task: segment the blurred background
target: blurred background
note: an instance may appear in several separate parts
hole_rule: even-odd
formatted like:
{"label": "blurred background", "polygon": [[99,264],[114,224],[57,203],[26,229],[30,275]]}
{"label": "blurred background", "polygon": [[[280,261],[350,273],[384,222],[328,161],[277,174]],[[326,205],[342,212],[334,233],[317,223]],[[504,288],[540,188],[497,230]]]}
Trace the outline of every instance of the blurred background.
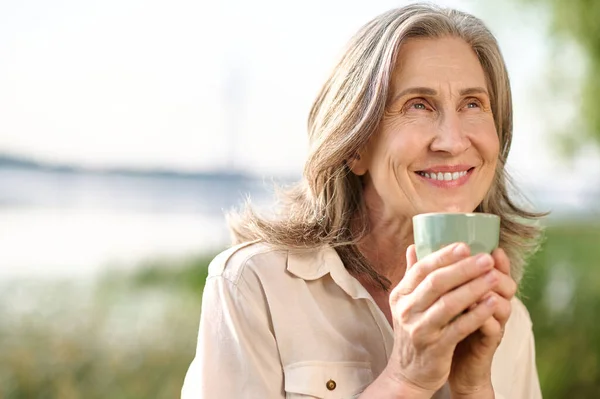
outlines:
{"label": "blurred background", "polygon": [[[261,208],[273,203],[273,183],[288,183],[299,178],[307,146],[305,126],[311,103],[352,33],[374,16],[408,1],[309,0],[292,4],[274,1],[108,0],[100,2],[65,0],[0,1],[0,398],[178,398],[185,371],[194,354],[203,285],[208,261],[229,243],[223,212],[239,205],[248,196]],[[545,398],[600,398],[600,148],[600,3],[583,0],[516,0],[493,2],[448,0],[435,2],[474,13],[486,22],[500,42],[512,81],[515,119],[513,145],[508,167],[518,186],[538,211],[549,211],[543,248],[531,261],[520,292],[534,319],[539,372]]]}

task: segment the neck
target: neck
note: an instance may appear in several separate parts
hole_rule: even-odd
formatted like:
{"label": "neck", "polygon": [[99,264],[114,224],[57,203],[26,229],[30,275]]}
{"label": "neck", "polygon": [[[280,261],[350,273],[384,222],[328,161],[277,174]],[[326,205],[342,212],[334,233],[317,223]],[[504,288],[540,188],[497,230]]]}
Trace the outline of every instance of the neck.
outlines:
{"label": "neck", "polygon": [[388,279],[391,283],[390,290],[397,285],[404,276],[407,267],[406,258],[406,253],[408,246],[414,242],[413,235],[412,219],[409,217],[400,218],[395,215],[386,215],[386,212],[380,207],[371,207],[367,206],[367,212],[369,220],[369,234],[359,242],[358,248],[368,261],[375,271]]}
{"label": "neck", "polygon": [[399,231],[388,226],[381,226],[371,225],[371,233],[358,244],[359,249],[376,272],[387,278],[391,283],[391,288],[395,287],[401,280],[404,276],[407,267],[406,258],[406,253],[408,246],[412,244],[412,226]]}

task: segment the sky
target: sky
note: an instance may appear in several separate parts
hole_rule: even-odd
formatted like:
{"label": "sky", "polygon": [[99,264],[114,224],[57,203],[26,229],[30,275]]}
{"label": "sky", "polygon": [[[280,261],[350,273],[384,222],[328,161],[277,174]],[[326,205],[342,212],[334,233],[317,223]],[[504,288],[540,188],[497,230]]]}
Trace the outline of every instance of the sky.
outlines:
{"label": "sky", "polygon": [[[313,100],[350,36],[372,17],[408,1],[309,0],[291,3],[272,0],[241,1],[149,0],[105,0],[101,2],[74,0],[23,0],[0,2],[0,151],[46,160],[93,166],[161,167],[185,170],[206,170],[230,168],[261,174],[294,174],[300,172],[307,148],[306,119]],[[552,56],[547,31],[547,19],[542,9],[525,12],[517,2],[437,1],[481,16],[498,38],[511,76],[514,97],[515,135],[509,166],[526,178],[548,180],[565,170],[551,150],[551,129],[572,119],[577,106],[565,98],[548,104],[547,66]],[[600,167],[596,153],[580,159],[570,172]],[[558,63],[578,58],[576,51],[565,49]]]}

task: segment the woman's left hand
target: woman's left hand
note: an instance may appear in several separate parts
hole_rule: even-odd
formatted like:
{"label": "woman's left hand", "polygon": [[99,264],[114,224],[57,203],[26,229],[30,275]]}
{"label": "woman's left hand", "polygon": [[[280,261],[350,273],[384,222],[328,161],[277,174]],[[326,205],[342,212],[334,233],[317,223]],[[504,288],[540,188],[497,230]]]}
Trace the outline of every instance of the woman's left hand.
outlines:
{"label": "woman's left hand", "polygon": [[503,337],[504,329],[511,312],[511,300],[516,292],[517,286],[510,274],[510,261],[503,249],[496,249],[492,254],[494,262],[495,276],[497,281],[493,290],[481,299],[496,301],[496,310],[493,316],[488,319],[479,330],[469,336],[457,345],[454,354],[450,374],[448,379],[453,399],[462,398],[495,398],[491,380],[491,367],[494,354]]}

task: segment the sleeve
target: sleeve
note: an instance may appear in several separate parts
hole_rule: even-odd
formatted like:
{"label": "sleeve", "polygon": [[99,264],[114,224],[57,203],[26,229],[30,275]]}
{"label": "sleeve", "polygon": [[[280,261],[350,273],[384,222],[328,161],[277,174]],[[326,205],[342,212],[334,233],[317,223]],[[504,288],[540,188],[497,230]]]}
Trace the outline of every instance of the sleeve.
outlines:
{"label": "sleeve", "polygon": [[186,374],[181,395],[181,399],[195,399],[284,398],[283,383],[283,373],[276,342],[272,329],[267,308],[233,282],[221,275],[209,277],[204,290],[196,354]]}
{"label": "sleeve", "polygon": [[521,348],[518,358],[517,366],[520,370],[516,370],[515,377],[515,382],[513,386],[511,398],[520,399],[542,399],[542,395],[536,364],[535,345],[533,332],[530,328]]}

